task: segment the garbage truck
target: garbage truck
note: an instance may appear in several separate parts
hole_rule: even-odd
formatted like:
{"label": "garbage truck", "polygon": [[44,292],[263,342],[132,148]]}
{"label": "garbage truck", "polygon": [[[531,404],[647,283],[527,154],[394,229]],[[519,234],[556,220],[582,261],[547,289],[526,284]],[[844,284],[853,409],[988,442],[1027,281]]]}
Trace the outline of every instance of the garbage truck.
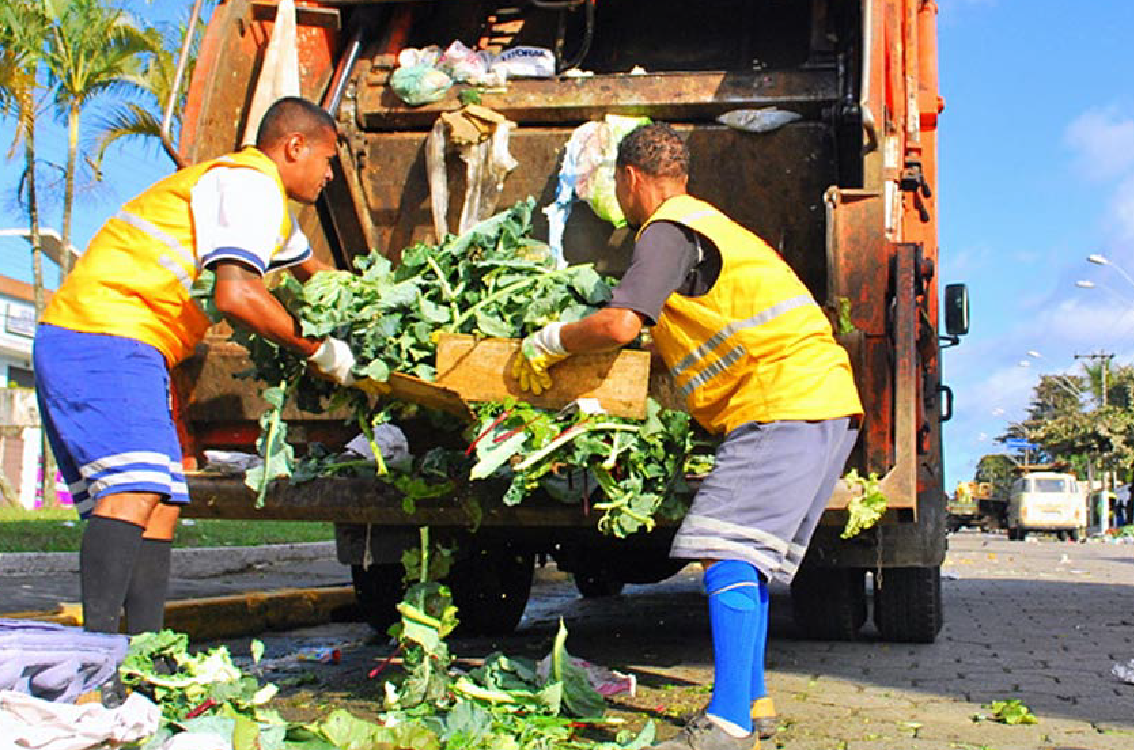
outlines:
{"label": "garbage truck", "polygon": [[[553,201],[567,141],[578,126],[613,114],[670,122],[687,140],[691,153],[690,193],[713,204],[776,247],[828,312],[851,359],[865,411],[861,436],[846,468],[877,480],[887,508],[877,525],[848,539],[842,536],[852,492],[836,491],[790,591],[794,617],[802,633],[822,639],[854,639],[871,615],[881,641],[932,643],[943,624],[940,569],[947,548],[941,426],[952,415],[953,393],[941,380],[941,353],[968,330],[965,285],[941,283],[938,273],[937,126],[944,104],[938,89],[934,0],[721,0],[697,4],[679,0],[303,0],[284,6],[270,0],[221,0],[211,9],[193,55],[182,54],[179,76],[193,62],[175,150],[184,164],[205,160],[240,147],[276,24],[293,23],[301,95],[326,107],[337,123],[339,141],[334,180],[297,216],[317,255],[341,268],[374,249],[396,261],[401,250],[419,241],[437,242],[427,154],[430,132],[440,116],[474,100],[513,123],[508,147],[517,164],[499,187],[501,207],[532,196],[544,207]],[[250,363],[222,323],[173,375],[192,501],[187,517],[333,521],[340,561],[350,566],[359,605],[375,627],[390,621],[400,593],[402,551],[417,544],[419,527],[455,543],[459,554],[448,579],[467,632],[508,632],[520,622],[536,565],[551,560],[573,576],[582,596],[616,595],[626,584],[660,582],[685,564],[667,557],[675,523],[620,538],[601,535],[586,507],[531,500],[515,506],[486,503],[474,531],[457,497],[418,501],[408,514],[395,490],[380,481],[337,478],[274,487],[260,508],[240,479],[201,472],[205,450],[253,451],[263,404],[258,383],[235,376]],[[433,101],[408,105],[391,86],[403,52],[456,43],[491,56],[524,49],[551,60],[550,70],[485,86],[455,83]],[[565,258],[617,277],[628,265],[634,233],[611,225],[581,203],[562,228]],[[357,432],[333,413],[315,414],[288,407],[289,440],[340,446]],[[411,452],[455,439],[434,430],[405,425]],[[467,188],[465,165],[449,158],[444,177],[451,197]],[[442,220],[455,227],[463,205],[452,199]],[[547,237],[549,220],[538,211],[535,233]]]}

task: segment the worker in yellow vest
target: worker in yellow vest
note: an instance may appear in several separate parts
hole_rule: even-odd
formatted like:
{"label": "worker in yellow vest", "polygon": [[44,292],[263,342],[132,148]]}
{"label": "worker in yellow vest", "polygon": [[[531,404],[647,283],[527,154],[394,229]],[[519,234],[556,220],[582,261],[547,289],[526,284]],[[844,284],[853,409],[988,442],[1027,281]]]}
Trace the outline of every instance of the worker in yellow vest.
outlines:
{"label": "worker in yellow vest", "polygon": [[262,277],[267,271],[287,267],[301,280],[331,267],[314,257],[309,244],[288,211],[287,199],[312,204],[332,175],[330,161],[336,152],[336,124],[324,110],[302,99],[291,97],[274,102],[262,118],[255,147],[182,169],[131,200],[100,228],[48,305],[37,328],[33,354],[37,396],[50,445],[82,517],[88,518],[80,551],[80,579],[84,626],[89,631],[118,632],[123,608],[129,634],[161,630],[170,568],[170,545],[181,506],[189,501],[179,442],[170,407],[169,369],[194,351],[211,322],[190,292],[204,270],[215,273],[214,304],[229,320],[307,358],[320,373],[342,384],[351,383],[354,358],[345,341],[304,337],[298,323],[266,288]]}
{"label": "worker in yellow vest", "polygon": [[524,340],[514,371],[524,389],[538,393],[551,385],[552,365],[572,354],[614,349],[632,342],[645,326],[652,326],[652,340],[686,402],[689,413],[710,432],[723,435],[713,470],[704,481],[672,544],[671,557],[702,561],[712,627],[715,673],[712,699],[704,711],[690,719],[681,735],[658,746],[667,750],[747,750],[775,731],[778,721],[763,678],[768,618],[768,579],[791,581],[855,442],[862,410],[846,352],[835,340],[825,314],[796,274],[768,244],[714,207],[687,194],[689,151],[681,137],[667,124],[656,123],[638,127],[620,142],[615,169],[616,197],[630,225],[639,227],[631,263],[607,307],[574,324],[552,323]]}

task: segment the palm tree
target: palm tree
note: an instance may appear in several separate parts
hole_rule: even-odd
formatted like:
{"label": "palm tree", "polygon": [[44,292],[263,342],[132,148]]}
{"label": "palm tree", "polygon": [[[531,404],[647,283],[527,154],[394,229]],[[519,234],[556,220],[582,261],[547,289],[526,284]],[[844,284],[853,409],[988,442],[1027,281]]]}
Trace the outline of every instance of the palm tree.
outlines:
{"label": "palm tree", "polygon": [[[9,155],[10,159],[23,141],[25,166],[20,185],[21,202],[28,207],[33,273],[33,297],[36,321],[40,320],[46,304],[36,180],[35,127],[38,107],[37,96],[39,92],[38,73],[43,40],[56,7],[49,1],[20,0],[0,8],[0,113],[6,114],[14,112],[17,118],[17,127]],[[41,452],[43,467],[41,482],[41,495],[46,505],[56,505],[55,481],[55,465],[45,433],[41,433]]]}
{"label": "palm tree", "polygon": [[[55,103],[59,112],[66,115],[68,124],[68,154],[64,177],[65,181],[61,235],[64,249],[70,246],[75,175],[79,149],[80,118],[83,108],[97,96],[108,91],[125,89],[136,92],[138,88],[132,79],[140,69],[142,55],[148,53],[150,44],[132,17],[121,10],[104,6],[99,0],[72,0],[49,29],[44,52],[44,61],[55,96]],[[60,272],[64,277],[69,273],[72,260],[65,252]]]}
{"label": "palm tree", "polygon": [[36,153],[35,146],[38,83],[37,76],[41,46],[48,24],[48,5],[27,1],[10,4],[0,10],[0,114],[15,113],[17,125],[8,158],[12,156],[23,142],[25,166],[20,185],[21,202],[28,207],[33,269],[33,290],[36,319],[40,318],[45,306],[39,214],[35,176]]}
{"label": "palm tree", "polygon": [[[203,4],[194,29],[187,29],[187,23],[163,24],[145,29],[143,35],[150,47],[150,53],[144,56],[139,71],[127,80],[144,93],[139,101],[123,103],[99,119],[91,140],[94,166],[98,169],[109,145],[125,139],[140,139],[160,144],[176,167],[184,166],[173,145],[180,130],[181,117],[189,84],[199,48],[202,31],[213,4],[211,0]],[[172,112],[170,141],[163,138],[161,133],[165,107],[169,101],[174,82],[181,45],[187,33],[192,33],[188,57]]]}

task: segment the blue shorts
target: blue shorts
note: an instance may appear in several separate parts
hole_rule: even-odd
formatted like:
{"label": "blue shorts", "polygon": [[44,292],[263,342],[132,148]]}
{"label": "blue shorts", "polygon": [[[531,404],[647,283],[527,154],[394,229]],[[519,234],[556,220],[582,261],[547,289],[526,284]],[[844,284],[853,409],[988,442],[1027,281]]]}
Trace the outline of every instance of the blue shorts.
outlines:
{"label": "blue shorts", "polygon": [[786,421],[744,424],[728,434],[717,450],[715,466],[703,482],[672,544],[671,557],[698,560],[745,560],[770,579],[790,581],[798,569],[812,535],[831,496],[859,433],[848,417],[820,421]]}
{"label": "blue shorts", "polygon": [[41,323],[37,328],[33,351],[36,392],[43,425],[60,470],[71,491],[75,507],[83,518],[89,516],[100,496],[124,492],[160,493],[166,502],[187,503],[189,499],[177,431],[171,413],[168,369],[162,354],[154,347],[129,338],[80,332]]}

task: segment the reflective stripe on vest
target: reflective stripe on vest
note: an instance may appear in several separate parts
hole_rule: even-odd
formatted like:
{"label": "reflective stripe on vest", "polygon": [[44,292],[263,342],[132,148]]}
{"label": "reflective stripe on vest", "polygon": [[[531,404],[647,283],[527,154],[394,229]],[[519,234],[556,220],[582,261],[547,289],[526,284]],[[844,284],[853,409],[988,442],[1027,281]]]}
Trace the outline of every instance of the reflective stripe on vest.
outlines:
{"label": "reflective stripe on vest", "polygon": [[641,231],[656,221],[668,221],[685,227],[713,242],[721,256],[721,270],[715,282],[704,294],[691,296],[674,293],[667,299],[654,330],[654,341],[690,414],[710,432],[725,433],[747,422],[793,419],[816,420],[861,413],[847,355],[834,339],[828,319],[812,294],[777,252],[760,238],[703,201],[685,195],[672,197],[656,209]]}
{"label": "reflective stripe on vest", "polygon": [[[671,369],[671,373],[675,378],[688,369],[703,359],[736,332],[743,329],[750,328],[764,324],[788,311],[809,304],[813,305],[817,304],[810,295],[801,295],[781,302],[747,319],[728,324],[719,332],[708,339],[705,343],[689,354],[679,362]],[[736,347],[733,351],[743,352],[743,347]]]}

